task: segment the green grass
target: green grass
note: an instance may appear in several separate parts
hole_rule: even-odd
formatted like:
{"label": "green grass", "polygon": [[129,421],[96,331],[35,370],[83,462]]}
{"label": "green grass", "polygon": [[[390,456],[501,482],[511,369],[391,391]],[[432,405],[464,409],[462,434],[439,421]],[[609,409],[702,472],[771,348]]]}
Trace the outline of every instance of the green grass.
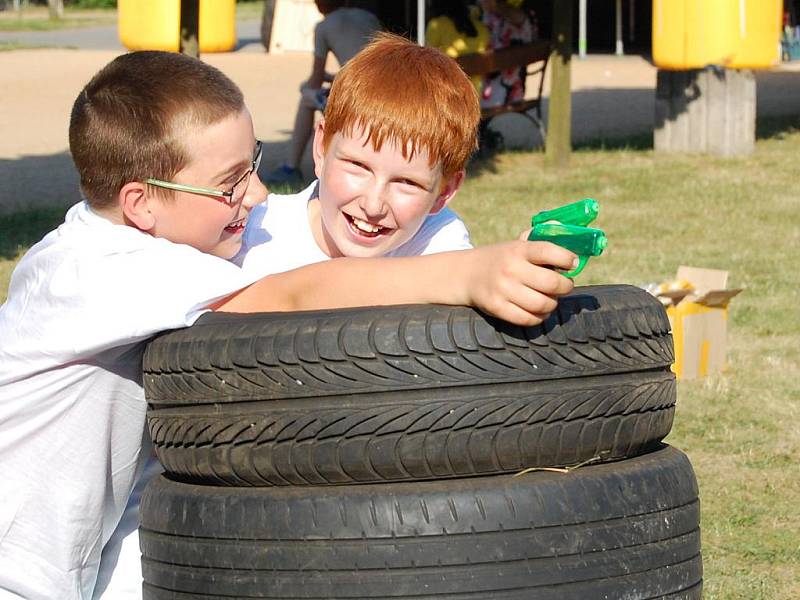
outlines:
{"label": "green grass", "polygon": [[[47,8],[43,6],[26,6],[17,13],[12,10],[0,11],[0,32],[35,31],[47,31],[87,27],[117,25],[117,9],[66,7],[62,19],[50,19]],[[251,0],[237,3],[236,8],[237,19],[244,20],[260,20],[263,10],[263,0]]]}
{"label": "green grass", "polygon": [[18,50],[24,49],[31,48],[31,46],[26,44],[12,41],[0,41],[0,52]]}
{"label": "green grass", "polygon": [[[541,153],[509,153],[475,166],[453,205],[469,225],[475,243],[484,244],[514,237],[525,228],[533,212],[589,196],[602,202],[597,225],[606,230],[611,244],[601,257],[593,258],[579,280],[581,284],[622,282],[639,285],[671,278],[680,264],[730,270],[730,285],[747,289],[730,303],[728,372],[697,381],[681,381],[675,423],[667,442],[685,451],[693,462],[700,487],[706,600],[800,599],[800,336],[800,276],[794,262],[800,246],[800,190],[797,179],[800,150],[800,119],[779,119],[760,123],[756,154],[746,158],[656,155],[644,138],[583,144],[573,155],[569,171],[545,170]],[[60,220],[64,210],[48,210],[0,218],[0,299],[4,298],[10,271],[24,250]]]}
{"label": "green grass", "polygon": [[728,372],[698,381],[681,381],[674,427],[666,441],[686,452],[694,464],[700,486],[706,600],[800,599],[800,342],[800,275],[792,262],[800,247],[800,191],[797,180],[800,145],[800,119],[780,119],[760,123],[756,152],[752,157],[726,159],[706,157],[657,155],[639,139],[604,144],[594,143],[573,154],[569,171],[545,171],[542,154],[504,154],[493,164],[475,165],[480,174],[471,179],[453,203],[466,221],[477,244],[494,242],[524,229],[533,212],[589,196],[602,202],[597,226],[606,229],[610,242],[605,254],[592,260],[580,278],[580,284],[623,282],[641,285],[671,278],[680,264],[730,270],[729,286],[747,288],[730,303]]}
{"label": "green grass", "polygon": [[34,6],[25,8],[16,13],[10,10],[0,12],[0,32],[25,31],[46,31],[86,27],[113,25],[117,23],[117,13],[115,9],[81,9],[65,8],[63,18],[59,19],[50,19],[47,7]]}
{"label": "green grass", "polygon": [[262,17],[264,4],[263,0],[239,0],[236,4],[236,16],[238,20],[260,20]]}

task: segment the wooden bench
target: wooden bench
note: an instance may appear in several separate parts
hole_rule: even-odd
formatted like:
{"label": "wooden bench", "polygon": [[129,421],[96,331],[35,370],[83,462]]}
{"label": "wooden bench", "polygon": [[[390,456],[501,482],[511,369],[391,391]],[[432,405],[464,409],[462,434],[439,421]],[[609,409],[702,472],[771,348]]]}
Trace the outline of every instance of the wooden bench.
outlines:
{"label": "wooden bench", "polygon": [[484,76],[511,68],[525,68],[527,78],[534,76],[538,78],[532,91],[530,87],[530,81],[526,79],[526,99],[489,108],[483,108],[481,112],[481,139],[485,138],[489,122],[498,115],[508,113],[517,113],[529,119],[539,131],[544,145],[546,132],[541,109],[542,94],[545,72],[551,49],[551,45],[547,40],[528,44],[518,45],[483,54],[467,54],[456,59],[468,76]]}

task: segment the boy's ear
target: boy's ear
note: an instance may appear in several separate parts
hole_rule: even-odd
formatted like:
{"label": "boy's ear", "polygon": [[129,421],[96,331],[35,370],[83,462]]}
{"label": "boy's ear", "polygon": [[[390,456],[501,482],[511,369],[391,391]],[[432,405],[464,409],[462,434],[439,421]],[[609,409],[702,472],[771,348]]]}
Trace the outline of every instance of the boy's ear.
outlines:
{"label": "boy's ear", "polygon": [[465,177],[465,170],[462,169],[449,177],[442,188],[433,206],[429,212],[429,214],[435,214],[441,211],[450,201],[456,194],[463,184]]}
{"label": "boy's ear", "polygon": [[151,210],[146,192],[146,185],[140,182],[129,182],[122,187],[118,195],[118,200],[124,219],[138,229],[145,231],[149,231],[155,227],[155,217]]}
{"label": "boy's ear", "polygon": [[314,163],[314,170],[317,179],[321,178],[322,166],[325,154],[324,141],[324,133],[325,121],[323,117],[318,123],[315,128],[313,143],[312,148],[312,152]]}

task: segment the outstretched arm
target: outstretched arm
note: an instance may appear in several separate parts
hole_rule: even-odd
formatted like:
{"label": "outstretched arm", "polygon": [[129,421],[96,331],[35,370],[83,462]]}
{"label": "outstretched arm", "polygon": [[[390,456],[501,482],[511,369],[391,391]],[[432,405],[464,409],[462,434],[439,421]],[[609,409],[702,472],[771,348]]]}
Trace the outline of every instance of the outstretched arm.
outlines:
{"label": "outstretched arm", "polygon": [[521,325],[537,325],[556,307],[557,298],[571,291],[574,283],[548,267],[571,269],[576,261],[575,255],[553,244],[541,242],[515,241],[468,250],[405,258],[339,258],[266,277],[216,305],[215,310],[237,312],[283,311],[415,303],[431,303],[474,306],[504,320]]}

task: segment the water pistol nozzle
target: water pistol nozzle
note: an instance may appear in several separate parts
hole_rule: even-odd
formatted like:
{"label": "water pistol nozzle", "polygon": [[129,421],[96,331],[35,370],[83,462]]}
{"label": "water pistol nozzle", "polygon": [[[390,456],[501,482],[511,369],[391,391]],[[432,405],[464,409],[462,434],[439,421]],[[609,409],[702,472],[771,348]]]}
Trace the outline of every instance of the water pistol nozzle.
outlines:
{"label": "water pistol nozzle", "polygon": [[531,228],[539,224],[551,221],[555,221],[564,224],[579,226],[588,226],[597,216],[599,212],[599,203],[593,199],[589,198],[565,205],[555,209],[542,211],[533,216],[531,222]]}
{"label": "water pistol nozzle", "polygon": [[533,216],[531,221],[532,229],[528,237],[529,241],[549,241],[567,249],[579,256],[579,265],[572,271],[563,274],[567,277],[574,278],[582,271],[591,256],[599,256],[607,246],[608,242],[606,235],[601,229],[585,227],[595,219],[599,211],[599,205],[594,199],[586,199],[554,209],[541,212]]}

